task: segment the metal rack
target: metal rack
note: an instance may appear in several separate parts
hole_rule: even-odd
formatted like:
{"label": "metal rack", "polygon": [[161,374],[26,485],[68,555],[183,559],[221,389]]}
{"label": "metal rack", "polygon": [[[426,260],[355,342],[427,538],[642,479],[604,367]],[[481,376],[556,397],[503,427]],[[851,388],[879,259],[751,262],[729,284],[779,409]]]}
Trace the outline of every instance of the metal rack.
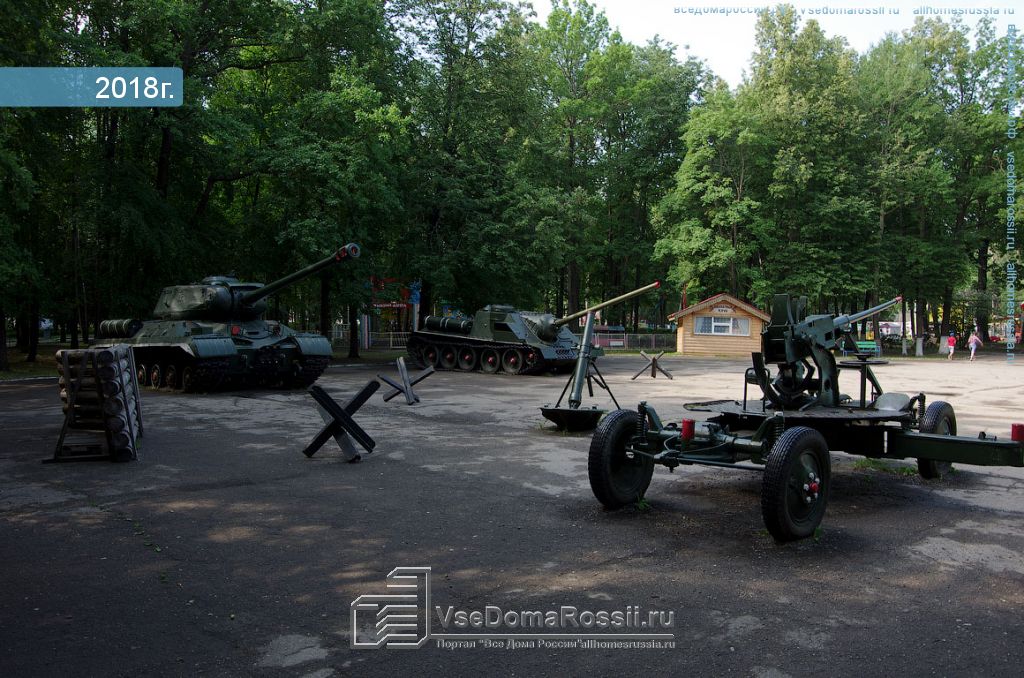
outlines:
{"label": "metal rack", "polygon": [[139,439],[143,436],[142,413],[134,357],[130,348],[123,344],[100,349],[60,350],[56,355],[60,377],[58,383],[65,417],[53,457],[50,462],[96,460],[129,461],[138,458]]}

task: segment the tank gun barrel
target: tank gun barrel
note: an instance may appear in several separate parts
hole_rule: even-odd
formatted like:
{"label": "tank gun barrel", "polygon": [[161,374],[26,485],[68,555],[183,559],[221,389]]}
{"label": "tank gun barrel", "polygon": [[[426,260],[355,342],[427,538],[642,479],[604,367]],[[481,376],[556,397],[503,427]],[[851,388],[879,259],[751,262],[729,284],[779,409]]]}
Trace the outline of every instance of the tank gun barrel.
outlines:
{"label": "tank gun barrel", "polygon": [[358,258],[360,254],[360,246],[354,243],[348,243],[329,256],[315,263],[256,289],[241,295],[240,302],[244,305],[250,305],[278,291],[283,288],[312,275],[334,264],[353,259]]}
{"label": "tank gun barrel", "polygon": [[584,309],[578,312],[556,320],[552,323],[555,328],[560,327],[585,316],[588,314],[619,303],[640,295],[646,292],[660,287],[660,282],[656,281],[650,284],[619,296]]}
{"label": "tank gun barrel", "polygon": [[851,314],[838,315],[834,320],[835,327],[840,328],[850,324],[855,323],[877,314],[897,304],[902,301],[902,297],[899,296],[891,300],[887,301],[865,310]]}

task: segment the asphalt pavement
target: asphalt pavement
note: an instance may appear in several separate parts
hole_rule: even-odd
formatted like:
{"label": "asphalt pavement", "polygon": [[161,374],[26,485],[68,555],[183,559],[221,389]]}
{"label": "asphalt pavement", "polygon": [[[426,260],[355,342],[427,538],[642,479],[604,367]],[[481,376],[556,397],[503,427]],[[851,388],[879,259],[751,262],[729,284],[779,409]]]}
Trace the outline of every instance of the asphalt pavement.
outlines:
{"label": "asphalt pavement", "polygon": [[[590,493],[586,465],[590,435],[557,433],[537,409],[557,399],[565,376],[519,377],[439,372],[415,387],[422,401],[412,406],[376,395],[354,416],[378,442],[375,452],[348,464],[332,441],[309,460],[301,452],[323,424],[306,392],[269,390],[191,395],[147,391],[143,398],[145,434],[137,462],[48,464],[62,423],[57,388],[51,379],[0,386],[0,676],[194,676],[719,675],[768,676],[1020,675],[1024,652],[1024,471],[961,466],[943,481],[923,481],[908,463],[876,468],[844,454],[833,454],[833,490],[819,536],[780,546],[761,523],[759,473],[715,468],[657,469],[647,497],[649,506],[606,512]],[[1008,436],[1011,422],[1023,421],[1024,369],[988,355],[978,362],[902,361],[878,369],[884,387],[952,402],[961,434]],[[675,379],[630,378],[644,362],[637,356],[610,356],[598,362],[623,408],[647,399],[669,420],[682,416],[682,403],[741,396],[744,360],[665,359]],[[394,568],[430,568],[429,606],[422,577],[415,592],[417,635],[430,619],[431,635],[419,649],[358,649],[375,631],[352,613],[357,597],[396,593],[386,580]],[[654,623],[615,629],[559,622],[536,633],[591,634],[588,639],[496,641],[484,635],[520,633],[533,612],[564,614],[568,608],[580,623],[607,614]],[[331,367],[318,383],[340,400],[393,366]],[[601,635],[617,630],[653,639],[604,643]],[[491,618],[497,609],[503,624],[475,628],[456,619]],[[585,404],[610,405],[604,393]]]}

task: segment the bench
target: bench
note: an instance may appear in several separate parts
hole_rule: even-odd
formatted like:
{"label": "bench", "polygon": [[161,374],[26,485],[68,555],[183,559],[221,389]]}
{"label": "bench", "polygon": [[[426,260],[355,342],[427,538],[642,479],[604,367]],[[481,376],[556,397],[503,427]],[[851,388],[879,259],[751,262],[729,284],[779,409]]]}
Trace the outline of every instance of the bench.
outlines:
{"label": "bench", "polygon": [[[881,355],[881,351],[875,341],[865,340],[860,340],[855,342],[856,348],[856,353],[864,353],[868,354]],[[847,344],[843,344],[842,355],[845,356],[850,352],[846,349]]]}

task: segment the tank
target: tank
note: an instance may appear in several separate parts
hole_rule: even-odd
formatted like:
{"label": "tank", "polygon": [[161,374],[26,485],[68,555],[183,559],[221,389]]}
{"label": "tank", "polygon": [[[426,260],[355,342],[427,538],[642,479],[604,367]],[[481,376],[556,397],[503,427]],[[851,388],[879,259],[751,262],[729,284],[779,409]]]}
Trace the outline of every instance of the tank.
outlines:
{"label": "tank", "polygon": [[316,381],[328,364],[333,352],[329,340],[320,334],[296,331],[279,322],[264,319],[267,296],[333,265],[358,258],[361,248],[352,242],[318,262],[268,284],[243,282],[232,276],[209,276],[197,283],[164,288],[152,313],[153,319],[145,321],[130,319],[106,320],[100,324],[101,337],[97,347],[118,343],[132,346],[140,385],[191,392],[212,389],[224,384],[239,385],[282,385],[288,387],[305,387]]}
{"label": "tank", "polygon": [[[427,315],[420,331],[411,333],[407,346],[410,360],[422,368],[429,366],[442,370],[481,371],[485,373],[532,374],[569,371],[573,368],[579,355],[578,340],[567,325],[590,313],[627,300],[641,293],[659,287],[657,282],[562,318],[556,318],[551,314],[523,311],[507,305],[489,305],[476,312],[474,319],[456,319]],[[602,349],[594,347],[590,353],[594,356],[603,355]]]}

